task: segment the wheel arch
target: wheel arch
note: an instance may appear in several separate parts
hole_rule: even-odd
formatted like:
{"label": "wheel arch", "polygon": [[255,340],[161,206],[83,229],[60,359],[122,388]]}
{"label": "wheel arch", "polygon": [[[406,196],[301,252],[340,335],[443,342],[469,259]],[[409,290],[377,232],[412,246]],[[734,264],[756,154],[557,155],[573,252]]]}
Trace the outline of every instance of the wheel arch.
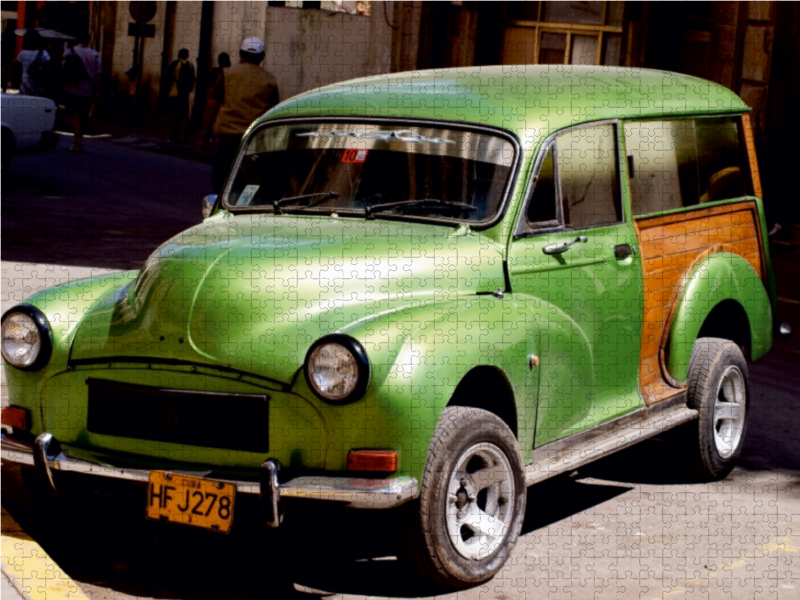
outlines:
{"label": "wheel arch", "polygon": [[698,338],[720,338],[729,340],[735,343],[741,348],[744,355],[748,356],[751,343],[751,329],[748,317],[744,308],[737,300],[727,299],[716,305],[706,317],[697,335]]}
{"label": "wheel arch", "polygon": [[446,407],[452,407],[456,406],[478,408],[492,413],[505,422],[518,440],[518,418],[517,407],[512,386],[507,376],[499,367],[488,365],[481,365],[473,368],[460,380]]}
{"label": "wheel arch", "polygon": [[772,333],[772,311],[769,297],[758,274],[749,262],[739,255],[721,251],[710,256],[694,268],[687,280],[674,312],[666,345],[666,365],[671,378],[681,382],[686,381],[694,342],[701,337],[713,337],[732,340],[741,347],[749,348],[750,359],[756,360],[765,354],[771,345]]}

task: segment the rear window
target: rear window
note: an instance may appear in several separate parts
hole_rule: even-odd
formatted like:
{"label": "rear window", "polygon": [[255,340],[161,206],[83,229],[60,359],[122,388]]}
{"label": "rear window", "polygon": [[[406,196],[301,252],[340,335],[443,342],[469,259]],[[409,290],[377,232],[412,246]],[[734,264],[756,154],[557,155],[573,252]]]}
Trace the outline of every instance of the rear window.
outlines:
{"label": "rear window", "polygon": [[705,118],[663,121],[626,122],[624,126],[629,169],[633,214],[642,215],[697,205],[707,202],[730,199],[750,195],[752,189],[741,132],[740,118]]}

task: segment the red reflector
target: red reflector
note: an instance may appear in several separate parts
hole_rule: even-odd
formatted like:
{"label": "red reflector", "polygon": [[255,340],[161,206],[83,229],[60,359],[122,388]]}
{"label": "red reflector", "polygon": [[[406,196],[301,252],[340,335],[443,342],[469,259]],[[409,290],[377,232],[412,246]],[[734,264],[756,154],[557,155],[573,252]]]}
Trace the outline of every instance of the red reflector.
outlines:
{"label": "red reflector", "polygon": [[4,407],[2,410],[2,424],[10,426],[17,429],[26,430],[29,428],[27,410],[22,408],[14,407]]}
{"label": "red reflector", "polygon": [[359,450],[349,452],[347,458],[347,469],[355,471],[395,472],[398,467],[398,456],[396,451],[383,451]]}

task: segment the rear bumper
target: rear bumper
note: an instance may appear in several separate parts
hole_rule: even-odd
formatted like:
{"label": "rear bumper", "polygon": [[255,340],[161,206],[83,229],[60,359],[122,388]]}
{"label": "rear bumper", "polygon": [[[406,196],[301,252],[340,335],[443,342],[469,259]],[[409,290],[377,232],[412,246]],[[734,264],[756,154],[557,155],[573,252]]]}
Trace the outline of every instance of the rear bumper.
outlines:
{"label": "rear bumper", "polygon": [[[383,479],[313,476],[302,476],[283,483],[278,482],[277,473],[280,466],[277,462],[268,459],[262,464],[260,481],[238,480],[228,480],[235,484],[238,493],[259,495],[268,514],[268,522],[274,526],[278,526],[277,508],[280,500],[290,498],[320,500],[342,503],[355,508],[386,509],[396,507],[419,496],[419,485],[417,479],[410,477],[398,477]],[[102,463],[70,457],[59,451],[51,435],[46,433],[39,435],[33,443],[18,440],[3,433],[0,453],[3,460],[35,467],[41,478],[55,490],[52,475],[53,471],[77,473],[148,483],[151,469],[122,468]],[[188,470],[175,471],[201,477],[206,473]]]}
{"label": "rear bumper", "polygon": [[14,139],[14,147],[5,150],[15,156],[29,155],[37,153],[43,150],[49,149],[57,146],[60,139],[59,134],[54,131],[44,131],[38,136],[19,137]]}

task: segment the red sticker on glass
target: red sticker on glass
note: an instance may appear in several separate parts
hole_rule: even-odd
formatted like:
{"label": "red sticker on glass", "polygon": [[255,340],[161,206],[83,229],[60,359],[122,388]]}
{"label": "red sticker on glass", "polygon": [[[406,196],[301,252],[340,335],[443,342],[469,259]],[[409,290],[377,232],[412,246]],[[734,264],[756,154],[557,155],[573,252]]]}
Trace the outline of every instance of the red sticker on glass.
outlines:
{"label": "red sticker on glass", "polygon": [[342,163],[361,163],[365,162],[368,153],[368,149],[355,149],[351,148],[344,151],[342,158]]}

